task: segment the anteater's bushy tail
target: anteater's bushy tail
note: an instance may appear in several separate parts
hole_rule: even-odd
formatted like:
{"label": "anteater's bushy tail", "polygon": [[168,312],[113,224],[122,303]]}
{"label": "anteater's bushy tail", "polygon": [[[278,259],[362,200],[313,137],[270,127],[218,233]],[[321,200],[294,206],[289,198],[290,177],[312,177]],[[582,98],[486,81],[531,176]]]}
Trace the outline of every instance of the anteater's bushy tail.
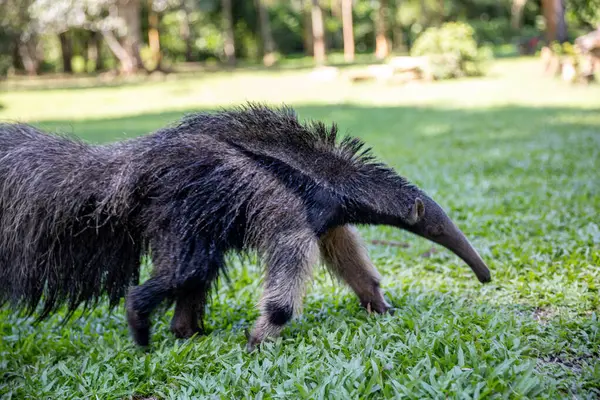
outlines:
{"label": "anteater's bushy tail", "polygon": [[139,233],[131,217],[135,210],[129,208],[135,187],[124,147],[119,145],[94,147],[63,136],[46,134],[26,125],[0,125],[0,304],[8,302],[34,313],[42,298],[44,303],[38,318],[44,318],[61,306],[66,304],[70,315],[81,303],[91,307],[103,293],[107,293],[112,306],[116,305],[130,284],[137,282],[140,258],[144,247]]}

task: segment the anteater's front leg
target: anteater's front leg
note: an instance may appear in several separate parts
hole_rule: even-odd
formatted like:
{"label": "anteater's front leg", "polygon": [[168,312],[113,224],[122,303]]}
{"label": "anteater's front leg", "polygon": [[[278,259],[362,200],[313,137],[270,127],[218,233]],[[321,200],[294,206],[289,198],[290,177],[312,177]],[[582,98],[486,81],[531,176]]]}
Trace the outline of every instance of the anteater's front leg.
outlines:
{"label": "anteater's front leg", "polygon": [[383,314],[391,308],[384,298],[380,286],[381,277],[369,258],[367,251],[356,228],[350,225],[346,225],[332,229],[322,236],[319,243],[323,260],[332,273],[347,283],[357,295],[365,309]]}
{"label": "anteater's front leg", "polygon": [[308,231],[295,231],[281,235],[274,243],[270,243],[266,256],[267,267],[264,292],[259,304],[261,313],[249,338],[247,347],[250,352],[261,342],[268,337],[278,335],[285,325],[294,315],[298,315],[301,311],[303,297],[306,285],[312,274],[312,267],[318,260],[319,251],[317,241],[312,232]]}

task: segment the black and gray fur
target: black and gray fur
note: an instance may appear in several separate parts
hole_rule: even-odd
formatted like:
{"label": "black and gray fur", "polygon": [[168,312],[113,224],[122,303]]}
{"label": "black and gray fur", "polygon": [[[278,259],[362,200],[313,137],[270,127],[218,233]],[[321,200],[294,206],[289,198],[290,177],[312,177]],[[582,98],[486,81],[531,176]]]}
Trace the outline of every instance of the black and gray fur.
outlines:
{"label": "black and gray fur", "polygon": [[[404,229],[450,248],[468,263],[483,283],[490,280],[490,272],[469,242],[435,202],[388,167],[376,161],[360,140],[346,137],[339,141],[335,125],[331,129],[320,123],[302,124],[290,108],[275,109],[252,105],[228,111],[191,115],[176,125],[142,137],[110,145],[92,146],[65,136],[47,134],[27,125],[0,125],[0,300],[33,311],[43,302],[39,315],[44,318],[65,304],[72,313],[80,304],[92,308],[104,293],[113,306],[127,294],[127,313],[132,334],[139,345],[149,344],[151,312],[167,298],[177,301],[171,329],[179,337],[191,337],[199,328],[208,291],[225,266],[224,255],[229,252],[257,251],[265,265],[264,291],[259,307],[262,312],[249,338],[249,349],[280,330],[301,309],[303,292],[314,264],[321,260],[354,290],[365,308],[382,313],[389,308],[379,288],[380,276],[367,255],[354,224],[386,224]],[[152,277],[140,286],[136,286],[141,257],[151,256],[154,268]]]}

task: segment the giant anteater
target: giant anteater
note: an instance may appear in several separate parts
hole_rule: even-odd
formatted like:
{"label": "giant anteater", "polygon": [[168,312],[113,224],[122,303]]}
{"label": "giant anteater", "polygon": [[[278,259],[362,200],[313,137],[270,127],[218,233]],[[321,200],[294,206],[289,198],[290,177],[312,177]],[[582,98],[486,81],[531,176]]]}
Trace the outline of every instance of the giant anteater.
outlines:
{"label": "giant anteater", "polygon": [[[380,314],[390,309],[379,287],[380,275],[370,261],[354,224],[382,224],[398,227],[442,245],[464,259],[482,283],[490,280],[490,272],[476,251],[438,204],[387,166],[376,161],[360,139],[345,137],[339,141],[336,126],[300,122],[293,110],[251,104],[239,108],[188,116],[177,124],[145,136],[113,144],[93,146],[62,135],[44,133],[26,124],[0,125],[0,302],[38,312],[42,319],[65,304],[71,314],[78,306],[93,307],[104,293],[113,307],[126,295],[128,323],[137,344],[149,345],[151,312],[167,298],[176,302],[171,328],[177,337],[189,337],[199,331],[207,295],[220,272],[224,271],[226,253],[256,251],[265,266],[264,292],[259,305],[261,313],[248,340],[249,349],[280,330],[301,308],[303,292],[314,265],[321,259],[335,275],[351,287],[363,306]],[[152,277],[137,287],[140,261],[145,254],[151,257],[154,269]]]}

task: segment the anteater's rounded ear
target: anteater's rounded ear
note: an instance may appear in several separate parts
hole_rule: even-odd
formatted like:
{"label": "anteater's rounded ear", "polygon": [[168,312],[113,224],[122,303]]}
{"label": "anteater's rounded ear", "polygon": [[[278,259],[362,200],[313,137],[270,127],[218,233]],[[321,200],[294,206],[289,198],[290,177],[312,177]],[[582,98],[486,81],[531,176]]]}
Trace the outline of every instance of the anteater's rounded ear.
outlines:
{"label": "anteater's rounded ear", "polygon": [[411,225],[412,225],[420,221],[423,216],[425,211],[425,207],[423,201],[419,198],[417,197],[411,209],[407,218],[407,223]]}

